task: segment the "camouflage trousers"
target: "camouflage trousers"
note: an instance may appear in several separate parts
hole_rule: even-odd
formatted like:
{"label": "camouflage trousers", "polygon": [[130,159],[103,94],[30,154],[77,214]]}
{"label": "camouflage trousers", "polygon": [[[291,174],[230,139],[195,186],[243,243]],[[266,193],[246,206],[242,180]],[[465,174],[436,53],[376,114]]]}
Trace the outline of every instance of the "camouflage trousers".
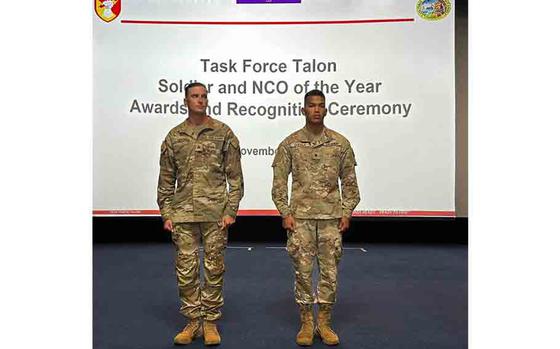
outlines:
{"label": "camouflage trousers", "polygon": [[313,290],[312,279],[314,261],[318,260],[319,278],[316,294],[316,302],[322,304],[334,304],[336,300],[337,274],[337,267],[342,255],[342,238],[338,228],[339,219],[327,220],[318,220],[296,219],[294,232],[288,232],[287,250],[292,260],[295,273],[295,301],[300,305],[316,303]]}
{"label": "camouflage trousers", "polygon": [[[225,249],[227,244],[227,232],[222,231],[216,222],[204,222],[200,223],[174,223],[172,238],[176,248],[176,273],[178,285],[180,302],[180,313],[191,319],[202,318],[211,321],[221,318],[221,308],[224,303],[222,291],[225,271],[224,262]],[[203,262],[204,266],[204,284],[201,286],[199,248],[201,239],[204,252]]]}

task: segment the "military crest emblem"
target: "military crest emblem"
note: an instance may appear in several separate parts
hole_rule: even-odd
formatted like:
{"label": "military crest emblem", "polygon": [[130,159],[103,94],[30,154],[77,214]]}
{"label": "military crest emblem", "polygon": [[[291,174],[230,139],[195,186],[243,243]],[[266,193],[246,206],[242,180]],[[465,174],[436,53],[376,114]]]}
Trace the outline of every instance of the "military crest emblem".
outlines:
{"label": "military crest emblem", "polygon": [[106,22],[110,22],[117,18],[121,11],[121,0],[94,0],[95,11],[99,18]]}
{"label": "military crest emblem", "polygon": [[419,16],[426,20],[439,20],[444,18],[450,13],[451,9],[451,4],[450,0],[419,0],[416,7]]}

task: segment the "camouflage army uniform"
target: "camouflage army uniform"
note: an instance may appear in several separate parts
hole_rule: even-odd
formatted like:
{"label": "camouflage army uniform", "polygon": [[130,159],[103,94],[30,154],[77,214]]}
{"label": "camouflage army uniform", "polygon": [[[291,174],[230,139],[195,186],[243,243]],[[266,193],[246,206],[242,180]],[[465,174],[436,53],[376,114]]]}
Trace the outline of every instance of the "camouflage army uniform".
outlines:
{"label": "camouflage army uniform", "polygon": [[[295,294],[296,302],[302,305],[314,303],[312,284],[313,261],[317,258],[320,272],[317,294],[317,302],[321,304],[334,304],[336,298],[337,266],[342,254],[342,241],[338,226],[339,220],[342,216],[351,217],[353,211],[360,199],[355,172],[355,158],[350,143],[341,135],[326,128],[319,137],[314,137],[304,128],[287,137],[279,146],[273,163],[274,175],[272,194],[273,200],[283,218],[291,214],[295,219],[295,230],[288,233],[287,250],[292,259],[295,272]],[[288,175],[292,174],[291,200],[288,205]],[[342,198],[339,189],[339,177],[342,189]]]}
{"label": "camouflage army uniform", "polygon": [[[176,248],[176,269],[181,305],[180,312],[191,319],[202,318],[209,321],[218,320],[221,315],[224,266],[224,256],[227,240],[227,232],[221,231],[218,224],[226,214],[235,218],[240,201],[243,195],[243,179],[241,167],[239,141],[228,126],[211,118],[202,126],[193,126],[186,121],[171,130],[161,146],[160,169],[158,188],[158,203],[163,220],[171,220],[173,224],[172,238]],[[201,290],[199,276],[199,247],[202,239],[204,251],[204,285]],[[226,186],[226,179],[229,186],[229,193]]]}

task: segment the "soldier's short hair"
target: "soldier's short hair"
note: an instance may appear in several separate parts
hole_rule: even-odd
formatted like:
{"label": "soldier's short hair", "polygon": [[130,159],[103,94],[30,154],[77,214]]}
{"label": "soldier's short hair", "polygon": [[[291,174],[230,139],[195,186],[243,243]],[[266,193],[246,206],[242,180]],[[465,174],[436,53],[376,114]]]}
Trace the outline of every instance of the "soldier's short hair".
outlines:
{"label": "soldier's short hair", "polygon": [[188,95],[188,92],[190,88],[197,87],[197,86],[204,87],[207,92],[207,87],[203,83],[197,82],[193,82],[189,84],[188,84],[185,89],[185,97],[189,96]]}
{"label": "soldier's short hair", "polygon": [[307,92],[304,97],[304,105],[306,104],[307,100],[308,97],[315,96],[319,96],[323,98],[323,99],[327,99],[326,98],[323,92],[317,89],[315,89]]}

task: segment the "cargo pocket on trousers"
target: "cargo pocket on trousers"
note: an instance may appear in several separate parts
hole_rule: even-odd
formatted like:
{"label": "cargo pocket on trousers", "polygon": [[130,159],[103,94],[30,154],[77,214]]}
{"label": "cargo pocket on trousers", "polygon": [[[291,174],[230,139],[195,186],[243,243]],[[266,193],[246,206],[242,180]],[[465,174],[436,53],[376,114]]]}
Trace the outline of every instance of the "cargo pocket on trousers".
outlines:
{"label": "cargo pocket on trousers", "polygon": [[175,226],[174,225],[171,231],[171,237],[172,241],[176,246],[177,244],[177,234],[176,230],[177,230]]}
{"label": "cargo pocket on trousers", "polygon": [[342,256],[343,252],[342,245],[342,236],[341,236],[335,240],[334,243],[334,257],[337,264],[340,260]]}
{"label": "cargo pocket on trousers", "polygon": [[286,250],[287,248],[288,255],[293,258],[295,258],[297,254],[298,247],[296,245],[293,240],[293,232],[287,231],[287,237],[288,235]]}

